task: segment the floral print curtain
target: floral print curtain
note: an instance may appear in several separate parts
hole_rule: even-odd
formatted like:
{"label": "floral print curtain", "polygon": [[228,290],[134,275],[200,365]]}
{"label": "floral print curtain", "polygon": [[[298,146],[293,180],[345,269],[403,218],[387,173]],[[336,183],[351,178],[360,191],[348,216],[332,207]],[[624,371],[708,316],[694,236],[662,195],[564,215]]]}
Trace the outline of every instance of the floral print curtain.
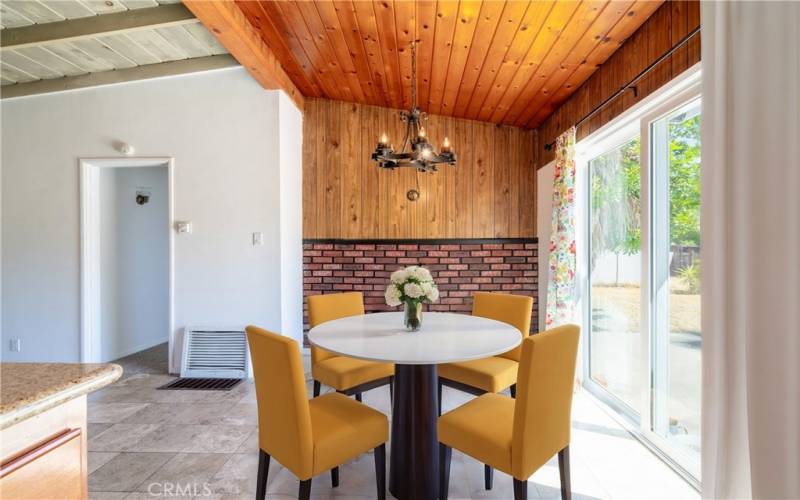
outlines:
{"label": "floral print curtain", "polygon": [[549,249],[549,275],[546,310],[546,328],[552,328],[567,323],[574,322],[576,253],[574,207],[575,185],[575,162],[574,157],[575,135],[574,126],[557,137],[552,210],[552,222]]}

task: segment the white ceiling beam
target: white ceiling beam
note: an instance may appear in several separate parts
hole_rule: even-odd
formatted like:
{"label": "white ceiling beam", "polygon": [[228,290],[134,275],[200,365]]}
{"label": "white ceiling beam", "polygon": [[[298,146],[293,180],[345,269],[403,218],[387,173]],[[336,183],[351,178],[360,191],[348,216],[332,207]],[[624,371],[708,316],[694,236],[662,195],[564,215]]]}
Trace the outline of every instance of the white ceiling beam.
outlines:
{"label": "white ceiling beam", "polygon": [[2,99],[79,89],[84,88],[140,80],[198,72],[237,66],[240,65],[230,54],[223,54],[141,66],[125,69],[92,73],[81,75],[1,86],[0,93]]}
{"label": "white ceiling beam", "polygon": [[227,50],[241,63],[264,89],[282,89],[293,101],[301,111],[304,107],[304,97],[283,68],[279,60],[262,38],[259,30],[253,26],[239,6],[233,1],[183,0],[189,8]]}
{"label": "white ceiling beam", "polygon": [[122,12],[16,28],[10,28],[0,31],[0,50],[16,49],[50,43],[72,41],[101,36],[119,34],[135,31],[191,24],[201,22],[182,4],[178,3]]}

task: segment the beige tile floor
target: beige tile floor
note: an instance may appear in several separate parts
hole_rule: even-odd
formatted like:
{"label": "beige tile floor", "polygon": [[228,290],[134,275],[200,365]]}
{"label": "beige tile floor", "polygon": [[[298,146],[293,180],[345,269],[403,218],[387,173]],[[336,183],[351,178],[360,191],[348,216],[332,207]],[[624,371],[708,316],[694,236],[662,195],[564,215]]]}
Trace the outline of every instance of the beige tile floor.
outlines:
{"label": "beige tile floor", "polygon": [[[89,399],[89,498],[98,500],[171,498],[252,499],[255,491],[257,458],[257,410],[253,383],[242,383],[229,392],[205,391],[156,391],[157,387],[174,378],[163,373],[166,354],[164,347],[160,346],[120,361],[126,371],[120,381],[91,395]],[[578,392],[574,398],[571,455],[572,488],[576,500],[599,499],[699,499],[697,492],[624,430],[585,394]],[[454,450],[451,468],[450,499],[513,499],[510,477],[496,471],[493,491],[483,490],[483,465]],[[340,473],[340,487],[333,489],[328,474],[314,478],[311,497],[345,499],[375,498],[373,455],[367,454],[343,466]],[[558,499],[560,495],[557,463],[554,459],[530,478],[528,491],[530,499]],[[269,471],[268,499],[296,499],[298,483],[291,473],[273,461]],[[388,389],[380,388],[364,394],[364,403],[389,415]],[[446,411],[466,402],[471,396],[445,389],[443,406]]]}

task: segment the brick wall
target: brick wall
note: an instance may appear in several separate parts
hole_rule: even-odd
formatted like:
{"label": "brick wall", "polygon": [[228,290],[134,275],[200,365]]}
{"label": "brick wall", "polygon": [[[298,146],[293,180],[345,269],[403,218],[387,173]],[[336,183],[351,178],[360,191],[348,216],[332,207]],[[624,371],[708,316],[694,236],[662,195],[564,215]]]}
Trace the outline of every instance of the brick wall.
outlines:
{"label": "brick wall", "polygon": [[[345,240],[306,240],[303,245],[304,275],[304,295],[350,291],[362,291],[367,312],[401,310],[385,305],[384,294],[391,272],[409,265],[422,265],[430,270],[440,291],[439,302],[423,306],[430,311],[447,311],[470,314],[472,306],[472,296],[475,291],[497,291],[537,297],[538,283],[538,245],[535,239],[515,239],[484,240],[367,240],[363,241]],[[538,304],[535,299],[532,322],[532,332],[538,328]],[[307,304],[304,300],[304,326],[307,331]]]}

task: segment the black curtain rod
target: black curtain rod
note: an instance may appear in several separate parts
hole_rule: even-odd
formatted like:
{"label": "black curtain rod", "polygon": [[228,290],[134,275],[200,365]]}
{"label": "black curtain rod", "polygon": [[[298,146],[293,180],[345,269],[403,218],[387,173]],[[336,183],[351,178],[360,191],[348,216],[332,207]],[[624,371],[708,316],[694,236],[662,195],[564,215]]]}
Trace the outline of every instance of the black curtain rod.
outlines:
{"label": "black curtain rod", "polygon": [[[689,41],[694,36],[701,31],[701,27],[698,26],[681,39],[681,40],[638,74],[630,81],[624,85],[616,92],[606,99],[575,123],[576,128],[589,119],[611,102],[629,90],[634,90],[634,96],[638,96],[638,90],[635,84],[661,63]],[[545,144],[544,149],[550,151],[555,143],[555,141]]]}

